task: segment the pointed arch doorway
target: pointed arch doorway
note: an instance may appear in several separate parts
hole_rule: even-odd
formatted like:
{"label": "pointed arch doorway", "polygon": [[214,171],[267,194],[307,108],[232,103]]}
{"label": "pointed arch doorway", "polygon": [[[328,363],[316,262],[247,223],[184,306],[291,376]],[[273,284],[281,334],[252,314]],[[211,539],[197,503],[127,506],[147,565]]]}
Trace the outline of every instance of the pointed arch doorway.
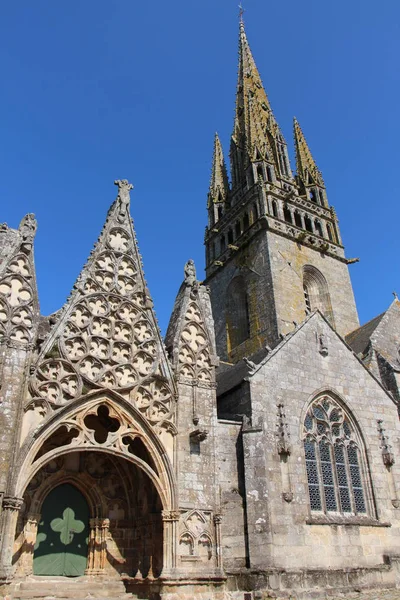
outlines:
{"label": "pointed arch doorway", "polygon": [[65,482],[51,490],[43,502],[41,516],[34,549],[33,566],[34,575],[62,576],[75,577],[84,575],[87,564],[89,525],[89,506],[84,496],[75,486]]}

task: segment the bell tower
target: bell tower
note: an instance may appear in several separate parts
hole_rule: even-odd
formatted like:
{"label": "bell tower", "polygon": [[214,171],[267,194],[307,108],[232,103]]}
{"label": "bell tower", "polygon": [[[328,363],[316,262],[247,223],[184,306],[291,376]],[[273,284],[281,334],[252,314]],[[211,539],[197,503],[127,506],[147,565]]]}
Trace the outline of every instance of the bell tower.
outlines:
{"label": "bell tower", "polygon": [[211,181],[208,197],[209,221],[205,236],[207,284],[210,288],[216,331],[217,350],[220,357],[233,362],[253,354],[266,345],[274,346],[281,336],[287,334],[313,310],[319,309],[342,336],[359,326],[355,303],[347,265],[352,261],[346,260],[334,207],[329,205],[324,180],[313,158],[299,123],[294,119],[294,134],[297,174],[292,174],[286,142],[274,115],[249,46],[242,17],[239,33],[239,61],[235,116],[230,148],[231,186],[229,183],[220,138],[215,138]]}

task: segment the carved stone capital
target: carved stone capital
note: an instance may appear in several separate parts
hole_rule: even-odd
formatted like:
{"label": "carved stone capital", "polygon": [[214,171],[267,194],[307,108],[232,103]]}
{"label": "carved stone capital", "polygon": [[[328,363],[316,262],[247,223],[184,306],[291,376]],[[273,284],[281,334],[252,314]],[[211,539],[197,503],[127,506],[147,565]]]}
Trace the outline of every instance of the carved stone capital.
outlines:
{"label": "carved stone capital", "polygon": [[35,526],[38,524],[41,518],[41,514],[35,513],[29,513],[26,520],[27,524]]}
{"label": "carved stone capital", "polygon": [[394,454],[391,452],[383,451],[382,454],[383,462],[385,466],[392,466],[395,462]]}
{"label": "carved stone capital", "polygon": [[215,514],[213,518],[214,520],[214,524],[216,525],[221,524],[222,520],[222,515],[220,514]]}
{"label": "carved stone capital", "polygon": [[288,503],[291,503],[293,500],[294,496],[292,492],[283,492],[282,496],[284,501]]}
{"label": "carved stone capital", "polygon": [[23,499],[21,498],[10,496],[4,496],[2,504],[3,509],[5,510],[9,510],[20,511],[23,505]]}
{"label": "carved stone capital", "polygon": [[162,520],[165,522],[175,522],[179,521],[180,517],[180,512],[178,511],[173,511],[163,510],[162,513]]}

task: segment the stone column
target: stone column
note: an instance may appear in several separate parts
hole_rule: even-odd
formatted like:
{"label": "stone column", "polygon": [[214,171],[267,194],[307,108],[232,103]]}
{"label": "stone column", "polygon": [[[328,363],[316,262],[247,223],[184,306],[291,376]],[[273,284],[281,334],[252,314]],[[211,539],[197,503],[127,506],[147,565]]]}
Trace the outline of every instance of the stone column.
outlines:
{"label": "stone column", "polygon": [[85,572],[86,575],[92,575],[104,573],[106,558],[106,543],[107,535],[110,523],[109,519],[93,518],[90,521],[90,529],[88,553],[88,559],[87,568]]}
{"label": "stone column", "polygon": [[34,549],[37,537],[38,524],[40,521],[41,515],[39,514],[29,513],[26,519],[23,533],[24,537],[22,548],[21,556],[18,567],[18,572],[25,576],[31,575],[33,571],[33,565]]}
{"label": "stone column", "polygon": [[219,514],[215,514],[214,517],[215,532],[216,546],[216,558],[217,568],[223,569],[222,551],[221,536],[221,526],[222,516]]}
{"label": "stone column", "polygon": [[177,522],[179,521],[180,515],[179,511],[162,511],[163,531],[163,567],[162,576],[170,576],[176,567],[177,555]]}
{"label": "stone column", "polygon": [[0,555],[0,578],[9,578],[12,574],[12,564],[14,541],[18,514],[23,504],[23,499],[21,498],[10,496],[4,496],[2,505],[1,524],[1,541],[2,539]]}

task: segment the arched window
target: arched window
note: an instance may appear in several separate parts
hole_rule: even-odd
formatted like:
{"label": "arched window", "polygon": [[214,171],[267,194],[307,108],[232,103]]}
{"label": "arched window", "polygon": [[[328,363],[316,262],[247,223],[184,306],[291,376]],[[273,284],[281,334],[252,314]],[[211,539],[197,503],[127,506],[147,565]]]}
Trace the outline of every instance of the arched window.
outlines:
{"label": "arched window", "polygon": [[303,286],[306,309],[306,314],[317,309],[327,318],[330,323],[334,326],[333,312],[327,283],[325,278],[319,270],[310,265],[305,265],[303,268]]}
{"label": "arched window", "polygon": [[229,229],[228,232],[227,237],[228,235],[228,244],[232,244],[234,240],[233,232],[232,229]]}
{"label": "arched window", "polygon": [[297,211],[295,211],[294,215],[295,221],[295,225],[300,228],[302,228],[302,222],[300,213]]}
{"label": "arched window", "polygon": [[311,510],[326,513],[332,512],[346,515],[353,514],[363,514],[367,513],[365,491],[365,483],[362,466],[363,456],[362,442],[350,418],[339,404],[331,396],[323,395],[313,402],[308,411],[304,423],[304,445],[308,486]]}
{"label": "arched window", "polygon": [[315,190],[312,187],[309,192],[310,194],[310,200],[315,203],[318,203],[317,195]]}
{"label": "arched window", "polygon": [[243,218],[243,226],[244,230],[248,229],[249,225],[250,225],[249,216],[247,212],[245,212]]}
{"label": "arched window", "polygon": [[291,223],[292,223],[292,216],[291,212],[287,206],[284,206],[284,218],[286,222]]}
{"label": "arched window", "polygon": [[252,207],[253,219],[253,223],[259,217],[259,213],[257,203],[253,203]]}
{"label": "arched window", "polygon": [[221,253],[225,251],[226,247],[226,242],[225,237],[223,234],[220,238],[220,251]]}
{"label": "arched window", "polygon": [[235,238],[241,237],[240,236],[242,232],[241,228],[241,224],[240,221],[236,221],[235,226]]}
{"label": "arched window", "polygon": [[328,222],[326,225],[329,240],[334,242],[332,231],[331,225]]}
{"label": "arched window", "polygon": [[223,210],[222,206],[218,206],[218,220],[221,219],[221,218],[223,214]]}
{"label": "arched window", "polygon": [[323,237],[322,225],[321,225],[320,221],[316,220],[315,220],[314,224],[316,233],[320,236]]}
{"label": "arched window", "polygon": [[304,219],[305,225],[306,230],[312,233],[313,233],[313,231],[312,222],[310,218],[306,215]]}
{"label": "arched window", "polygon": [[276,218],[278,218],[278,213],[277,202],[274,200],[272,200],[272,208],[273,216]]}
{"label": "arched window", "polygon": [[229,351],[236,347],[249,337],[250,331],[248,304],[245,281],[242,277],[238,276],[233,279],[230,284],[227,291],[226,312],[226,322],[228,349]]}
{"label": "arched window", "polygon": [[266,169],[267,175],[267,180],[271,182],[273,181],[272,172],[272,170],[268,165]]}
{"label": "arched window", "polygon": [[322,205],[324,205],[324,199],[323,192],[320,188],[319,193],[319,197],[321,206]]}
{"label": "arched window", "polygon": [[257,180],[259,180],[261,178],[262,181],[264,181],[264,173],[262,165],[257,165],[256,169],[257,175]]}

